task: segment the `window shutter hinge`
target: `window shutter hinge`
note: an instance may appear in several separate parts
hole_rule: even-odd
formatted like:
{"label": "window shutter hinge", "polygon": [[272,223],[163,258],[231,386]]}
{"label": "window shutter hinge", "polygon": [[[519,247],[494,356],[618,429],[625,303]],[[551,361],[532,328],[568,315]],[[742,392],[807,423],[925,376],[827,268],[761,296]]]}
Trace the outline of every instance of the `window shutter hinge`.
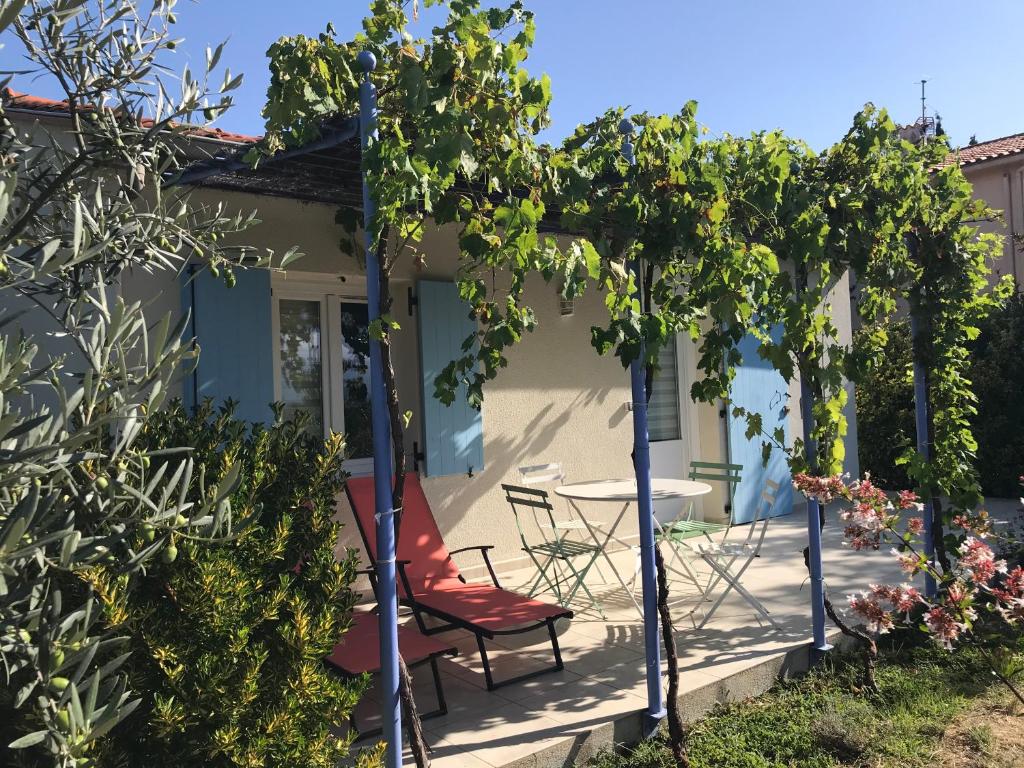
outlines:
{"label": "window shutter hinge", "polygon": [[410,317],[414,315],[414,307],[418,307],[418,297],[414,293],[411,287],[407,289],[408,310],[408,314]]}
{"label": "window shutter hinge", "polygon": [[413,462],[413,468],[414,472],[419,473],[420,463],[425,461],[425,454],[421,452],[417,441],[414,441],[412,454]]}

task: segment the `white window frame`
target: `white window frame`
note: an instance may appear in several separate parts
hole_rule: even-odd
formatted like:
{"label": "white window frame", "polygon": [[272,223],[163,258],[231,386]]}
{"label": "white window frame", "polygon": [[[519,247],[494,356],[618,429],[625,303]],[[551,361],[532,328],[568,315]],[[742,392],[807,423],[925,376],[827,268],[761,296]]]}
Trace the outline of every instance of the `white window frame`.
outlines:
{"label": "white window frame", "polygon": [[674,360],[674,371],[676,402],[677,437],[669,438],[650,438],[650,444],[679,442],[684,438],[685,405],[682,396],[682,385],[684,381],[683,370],[683,362],[677,335],[669,343],[673,346]]}
{"label": "white window frame", "polygon": [[[324,434],[325,439],[330,432],[344,433],[343,370],[340,303],[367,303],[365,278],[349,278],[339,284],[337,277],[293,272],[289,273],[275,273],[272,277],[272,314],[274,393],[275,401],[281,398],[280,301],[285,300],[316,301],[320,303],[321,339],[322,401]],[[373,470],[373,457],[361,457],[344,461],[344,468],[351,475],[370,475]]]}

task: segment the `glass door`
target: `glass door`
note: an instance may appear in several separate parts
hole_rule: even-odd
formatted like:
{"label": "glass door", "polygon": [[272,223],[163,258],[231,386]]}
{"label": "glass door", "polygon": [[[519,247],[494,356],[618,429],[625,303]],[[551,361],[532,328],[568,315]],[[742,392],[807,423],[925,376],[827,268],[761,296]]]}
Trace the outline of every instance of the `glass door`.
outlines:
{"label": "glass door", "polygon": [[332,344],[332,380],[331,393],[333,420],[333,429],[346,435],[348,462],[345,468],[354,475],[372,472],[372,440],[370,406],[369,320],[366,301],[331,296],[329,300],[331,309],[331,327],[338,330]]}
{"label": "glass door", "polygon": [[323,356],[322,334],[323,301],[295,298],[281,298],[278,302],[278,399],[284,403],[284,416],[292,419],[298,412],[303,411],[309,414],[308,430],[313,434],[326,435],[325,412],[323,398],[325,372]]}
{"label": "glass door", "polygon": [[322,294],[312,291],[294,292],[276,297],[275,305],[276,340],[275,357],[277,373],[276,396],[284,405],[285,417],[292,417],[301,410],[309,414],[308,430],[312,434],[325,436],[332,431],[345,434],[347,446],[346,469],[355,475],[372,471],[372,448],[369,393],[369,329],[367,304],[364,299]]}

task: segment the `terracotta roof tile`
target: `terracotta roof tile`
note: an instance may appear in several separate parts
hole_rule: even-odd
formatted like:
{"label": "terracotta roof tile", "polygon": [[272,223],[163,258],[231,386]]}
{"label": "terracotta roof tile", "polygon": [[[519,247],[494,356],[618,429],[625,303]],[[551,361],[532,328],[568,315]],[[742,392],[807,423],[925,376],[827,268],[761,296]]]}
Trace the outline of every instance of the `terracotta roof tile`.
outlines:
{"label": "terracotta roof tile", "polygon": [[[66,114],[68,110],[67,101],[56,100],[18,92],[10,88],[4,88],[2,94],[3,100],[6,106],[18,109],[55,114]],[[249,144],[261,140],[262,136],[254,136],[224,131],[220,128],[190,127],[185,132],[194,136],[213,139],[227,142]],[[151,119],[145,119],[141,122],[144,126],[153,124]]]}
{"label": "terracotta roof tile", "polygon": [[971,145],[954,150],[939,167],[943,167],[949,165],[958,160],[961,166],[971,165],[990,160],[1024,153],[1024,133],[1016,134]]}

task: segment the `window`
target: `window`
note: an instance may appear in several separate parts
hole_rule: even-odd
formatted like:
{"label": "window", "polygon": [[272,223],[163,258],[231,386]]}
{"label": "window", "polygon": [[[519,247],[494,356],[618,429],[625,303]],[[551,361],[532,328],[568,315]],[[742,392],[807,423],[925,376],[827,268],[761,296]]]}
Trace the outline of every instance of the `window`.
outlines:
{"label": "window", "polygon": [[372,451],[369,394],[369,337],[367,304],[362,300],[319,293],[314,289],[297,289],[289,287],[275,291],[274,318],[277,339],[275,397],[284,403],[286,417],[301,411],[310,413],[309,432],[323,436],[332,431],[346,434],[348,461],[345,468],[354,473],[370,470]]}
{"label": "window", "polygon": [[665,441],[681,439],[680,411],[676,344],[673,342],[664,347],[659,354],[660,367],[655,373],[648,413],[648,429],[650,441]]}
{"label": "window", "polygon": [[278,375],[280,386],[280,400],[285,404],[285,417],[292,418],[298,411],[305,411],[310,414],[309,428],[311,432],[325,434],[323,399],[323,371],[321,345],[321,302],[296,299],[282,299],[278,304],[279,322],[280,366]]}

